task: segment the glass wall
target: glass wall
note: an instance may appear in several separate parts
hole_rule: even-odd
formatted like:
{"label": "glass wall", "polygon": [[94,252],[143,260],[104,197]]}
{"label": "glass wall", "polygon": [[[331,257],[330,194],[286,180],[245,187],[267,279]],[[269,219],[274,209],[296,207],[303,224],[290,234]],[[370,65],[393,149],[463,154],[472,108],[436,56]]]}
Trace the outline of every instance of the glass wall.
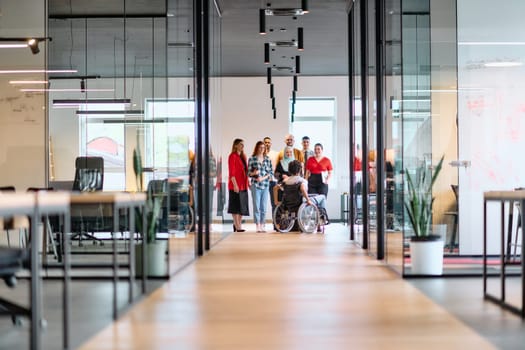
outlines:
{"label": "glass wall", "polygon": [[[46,56],[49,42],[46,31],[45,3],[37,0],[23,0],[19,1],[2,1],[1,32],[1,37],[11,41],[2,41],[0,51],[0,87],[2,94],[0,101],[0,167],[2,175],[0,181],[0,186],[15,186],[18,191],[24,191],[29,187],[40,187],[45,186],[47,174],[44,160],[48,150],[48,144],[46,134],[46,116],[47,102],[44,89],[47,81],[46,64]],[[40,38],[38,45],[39,52],[33,52],[27,45],[27,38]]]}
{"label": "glass wall", "polygon": [[385,261],[398,272],[402,273],[403,259],[403,216],[404,206],[403,202],[402,161],[402,120],[400,111],[402,66],[401,51],[401,0],[396,0],[391,2],[386,2],[385,15],[385,99],[385,125],[384,129],[385,135],[385,196],[384,200],[385,206]]}
{"label": "glass wall", "polygon": [[[161,220],[156,240],[167,245],[168,263],[162,275],[168,276],[195,258],[195,239],[191,225],[180,225],[181,211],[188,212],[192,209],[192,153],[194,122],[194,103],[192,90],[193,68],[193,7],[191,1],[153,1],[146,3],[128,0],[87,7],[73,6],[64,13],[64,6],[49,5],[49,35],[53,38],[49,52],[49,67],[71,69],[71,74],[49,74],[49,107],[50,186],[58,188],[70,186],[75,174],[75,159],[79,156],[100,156],[104,158],[104,191],[129,191],[144,190],[164,182]],[[134,150],[142,154],[143,176],[135,176],[133,162]]]}
{"label": "glass wall", "polygon": [[210,0],[209,3],[210,14],[209,31],[209,65],[210,69],[209,92],[209,118],[208,122],[209,132],[209,144],[208,148],[209,166],[208,172],[209,178],[209,187],[208,191],[209,201],[210,235],[210,244],[213,245],[223,238],[225,234],[222,224],[224,223],[226,210],[225,206],[227,194],[227,159],[223,165],[223,160],[220,155],[225,153],[222,148],[223,123],[220,122],[219,117],[221,106],[221,90],[222,86],[221,81],[222,70],[221,53],[222,48],[221,39],[222,33],[221,14],[221,9],[216,6],[214,1]]}
{"label": "glass wall", "polygon": [[[457,135],[454,122],[455,100],[456,53],[455,48],[455,2],[451,0],[445,3],[436,1],[403,1],[385,2],[384,23],[384,77],[376,77],[376,9],[369,3],[366,15],[362,14],[364,2],[354,2],[352,9],[352,24],[353,46],[352,68],[354,112],[356,166],[354,172],[356,183],[356,197],[355,224],[356,240],[373,255],[384,253],[385,261],[399,273],[410,274],[410,255],[407,245],[413,233],[406,216],[405,207],[406,174],[415,175],[422,166],[432,170],[443,155],[445,166],[433,190],[434,202],[431,227],[432,233],[440,235],[445,242],[444,254],[457,253],[457,240],[460,232],[452,222],[458,217],[453,189],[457,181],[457,170],[454,166],[457,152]],[[384,232],[376,232],[376,227],[381,227],[376,220],[377,209],[384,209]],[[378,79],[382,79],[384,97],[381,102],[376,98]],[[384,156],[384,173],[379,175],[375,169],[381,169],[376,162],[378,153]],[[377,134],[379,119],[384,117],[382,135]],[[376,197],[378,189],[384,190],[384,197],[379,201]],[[378,103],[382,103],[383,116],[377,115]],[[380,235],[384,235],[385,241],[384,251],[379,242]],[[378,141],[384,142],[384,149],[378,150]],[[366,102],[364,106],[358,107],[362,100]],[[365,58],[367,65],[360,64]]]}

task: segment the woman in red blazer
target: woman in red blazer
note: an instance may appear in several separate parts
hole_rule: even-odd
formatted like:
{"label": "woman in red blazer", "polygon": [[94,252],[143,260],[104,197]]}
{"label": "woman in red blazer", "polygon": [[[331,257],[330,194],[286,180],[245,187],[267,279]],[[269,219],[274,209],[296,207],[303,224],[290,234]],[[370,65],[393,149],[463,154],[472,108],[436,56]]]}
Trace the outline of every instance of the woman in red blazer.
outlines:
{"label": "woman in red blazer", "polygon": [[228,158],[229,181],[228,182],[229,196],[228,213],[232,214],[233,220],[233,228],[234,232],[244,232],[245,230],[241,228],[242,222],[242,216],[249,216],[248,197],[248,193],[247,158],[244,152],[244,141],[241,139],[235,139],[233,143],[231,152]]}

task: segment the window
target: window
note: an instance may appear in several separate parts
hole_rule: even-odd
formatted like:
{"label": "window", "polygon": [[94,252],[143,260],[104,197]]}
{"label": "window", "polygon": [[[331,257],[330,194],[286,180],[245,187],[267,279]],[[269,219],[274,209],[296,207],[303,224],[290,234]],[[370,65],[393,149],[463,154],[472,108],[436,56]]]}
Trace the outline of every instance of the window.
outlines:
{"label": "window", "polygon": [[[143,135],[143,142],[141,146],[143,166],[152,169],[154,173],[146,173],[145,183],[154,178],[164,178],[168,176],[180,177],[187,181],[189,170],[189,150],[193,150],[194,140],[194,101],[190,100],[162,99],[146,99],[144,113],[130,115],[123,104],[89,104],[90,114],[79,115],[80,130],[80,154],[91,156],[102,156],[104,160],[104,190],[126,190],[126,182],[125,149],[132,150],[136,147],[137,134]],[[86,106],[80,106],[80,110],[87,110]]]}
{"label": "window", "polygon": [[[335,98],[296,98],[294,121],[291,125],[291,133],[295,136],[296,142],[296,147],[301,148],[301,140],[303,136],[309,136],[312,151],[315,143],[322,143],[324,151],[323,154],[327,157],[335,164],[335,160],[337,156],[335,152],[335,148],[336,141],[334,132],[336,116],[336,103]],[[291,109],[292,100],[290,100],[290,111]]]}

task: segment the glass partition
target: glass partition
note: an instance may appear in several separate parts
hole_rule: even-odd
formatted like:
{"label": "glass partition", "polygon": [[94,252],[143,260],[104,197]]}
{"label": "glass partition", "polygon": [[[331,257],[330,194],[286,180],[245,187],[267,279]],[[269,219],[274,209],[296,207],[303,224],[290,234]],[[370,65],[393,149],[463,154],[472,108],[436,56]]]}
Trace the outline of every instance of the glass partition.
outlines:
{"label": "glass partition", "polygon": [[[76,9],[68,14],[56,13],[50,5],[48,28],[53,39],[49,55],[49,66],[73,69],[75,73],[67,75],[50,74],[49,107],[49,134],[51,154],[49,161],[50,185],[58,188],[70,186],[75,174],[75,159],[79,156],[99,156],[104,158],[104,191],[133,191],[154,188],[160,183],[168,183],[157,196],[163,196],[156,241],[166,244],[166,264],[159,276],[168,276],[195,258],[193,225],[181,226],[180,221],[188,222],[187,214],[181,215],[181,208],[191,208],[192,193],[191,184],[194,105],[190,87],[193,79],[192,61],[193,11],[192,2],[168,1],[153,1],[145,5],[137,1],[125,1],[108,13],[100,13],[94,8],[86,11]],[[142,176],[136,177],[134,165],[134,150],[141,152],[143,171]],[[102,250],[94,245],[90,250]],[[184,45],[177,41],[182,36]],[[184,180],[178,185],[179,178]]]}
{"label": "glass partition", "polygon": [[385,196],[384,200],[385,206],[385,259],[386,263],[400,273],[402,273],[403,263],[403,213],[404,209],[403,198],[402,165],[402,122],[400,110],[402,102],[401,97],[401,21],[401,0],[396,0],[388,3],[385,9],[385,95],[386,106],[383,108],[386,112],[385,127]]}
{"label": "glass partition", "polygon": [[222,30],[220,8],[215,6],[215,1],[211,0],[209,2],[210,13],[209,32],[210,37],[209,44],[209,65],[210,69],[209,92],[210,103],[209,104],[209,146],[208,150],[209,154],[208,170],[209,180],[209,192],[210,242],[211,246],[216,243],[226,235],[222,225],[224,222],[227,208],[225,206],[227,195],[227,179],[228,175],[227,163],[227,159],[223,161],[220,155],[225,153],[222,148],[223,123],[221,123],[218,117],[221,109],[221,80],[222,70],[221,51],[222,45],[221,40]]}

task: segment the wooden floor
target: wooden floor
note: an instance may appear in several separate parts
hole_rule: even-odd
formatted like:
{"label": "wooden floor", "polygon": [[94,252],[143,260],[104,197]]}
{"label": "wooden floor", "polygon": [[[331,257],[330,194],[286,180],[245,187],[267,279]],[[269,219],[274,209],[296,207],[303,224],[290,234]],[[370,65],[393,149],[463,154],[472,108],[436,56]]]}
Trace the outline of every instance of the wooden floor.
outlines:
{"label": "wooden floor", "polygon": [[111,325],[83,345],[81,350],[128,349],[230,349],[327,349],[493,349],[493,346],[414,287],[377,261],[365,256],[362,250],[349,241],[342,226],[330,224],[325,235],[315,234],[235,233],[223,240],[206,255],[189,266]]}

